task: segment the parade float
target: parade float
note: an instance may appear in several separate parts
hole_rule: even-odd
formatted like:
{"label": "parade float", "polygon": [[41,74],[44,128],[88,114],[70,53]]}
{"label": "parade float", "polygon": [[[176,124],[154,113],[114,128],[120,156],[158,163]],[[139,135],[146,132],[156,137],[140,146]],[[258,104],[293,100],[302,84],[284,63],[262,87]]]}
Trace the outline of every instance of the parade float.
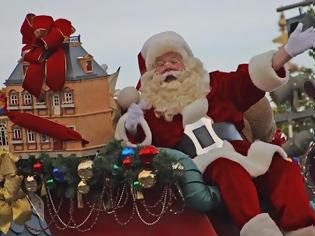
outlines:
{"label": "parade float", "polygon": [[[28,13],[21,28],[23,40],[22,58],[6,82],[6,88],[2,90],[2,112],[1,122],[3,126],[0,140],[3,147],[0,157],[0,179],[1,183],[0,208],[0,235],[161,235],[238,235],[239,231],[228,217],[220,198],[220,193],[216,187],[205,184],[198,169],[188,156],[179,151],[155,147],[149,142],[134,144],[127,142],[116,129],[116,140],[114,134],[120,110],[114,98],[114,89],[109,84],[117,79],[118,73],[108,74],[82,46],[80,36],[71,36],[75,29],[68,20],[62,19],[54,20],[48,16],[37,16]],[[276,133],[271,109],[267,100],[263,99],[245,114],[246,123],[243,131],[248,140],[263,139],[281,146],[285,142],[280,130]],[[314,145],[310,145],[301,164],[309,188],[314,192]],[[265,113],[265,117],[256,123],[259,112]],[[127,116],[122,116],[117,123],[124,122]],[[270,125],[266,128],[261,128],[266,123]],[[122,112],[129,108],[122,106]],[[145,134],[150,138],[150,133]]]}

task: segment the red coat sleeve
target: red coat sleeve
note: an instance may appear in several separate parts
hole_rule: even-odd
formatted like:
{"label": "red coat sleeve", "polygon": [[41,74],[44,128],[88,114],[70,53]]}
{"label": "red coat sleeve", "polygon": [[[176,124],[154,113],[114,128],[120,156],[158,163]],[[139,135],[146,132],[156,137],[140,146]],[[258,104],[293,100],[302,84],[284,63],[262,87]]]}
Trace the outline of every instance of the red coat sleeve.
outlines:
{"label": "red coat sleeve", "polygon": [[255,86],[252,81],[249,74],[248,69],[248,64],[242,64],[238,66],[237,71],[227,73],[218,71],[210,73],[211,83],[211,87],[215,87],[216,91],[217,89],[221,95],[229,99],[237,108],[241,112],[245,112],[251,106],[257,102],[265,96],[265,92]]}

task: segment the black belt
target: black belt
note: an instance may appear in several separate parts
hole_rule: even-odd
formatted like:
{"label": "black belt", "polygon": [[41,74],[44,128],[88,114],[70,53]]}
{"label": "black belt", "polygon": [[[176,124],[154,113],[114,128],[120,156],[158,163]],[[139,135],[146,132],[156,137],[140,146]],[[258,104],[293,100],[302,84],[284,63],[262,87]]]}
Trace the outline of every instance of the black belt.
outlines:
{"label": "black belt", "polygon": [[[222,123],[213,123],[212,125],[213,129],[217,135],[220,139],[229,141],[234,140],[243,140],[242,136],[240,134],[236,128],[233,123],[220,122]],[[193,158],[197,155],[196,148],[190,137],[186,134],[184,133],[183,137],[180,140],[174,148],[184,153]],[[197,139],[199,143],[202,147],[207,147],[214,144],[215,143],[211,136],[205,127],[201,126],[193,131],[193,134]]]}

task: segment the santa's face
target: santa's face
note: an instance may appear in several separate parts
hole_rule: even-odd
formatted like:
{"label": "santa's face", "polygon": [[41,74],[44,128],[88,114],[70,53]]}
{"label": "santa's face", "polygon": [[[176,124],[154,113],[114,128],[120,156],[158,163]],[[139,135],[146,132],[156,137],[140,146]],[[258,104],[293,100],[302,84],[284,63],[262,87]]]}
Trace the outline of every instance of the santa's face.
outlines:
{"label": "santa's face", "polygon": [[154,108],[155,115],[159,117],[163,116],[165,120],[169,121],[173,120],[173,116],[180,113],[184,107],[200,98],[204,98],[209,92],[209,78],[208,74],[204,69],[199,59],[191,57],[183,59],[181,55],[175,52],[169,52],[157,58],[155,62],[155,68],[145,73],[141,78],[141,96],[148,104]]}
{"label": "santa's face", "polygon": [[179,54],[175,52],[167,52],[161,56],[157,57],[155,61],[155,73],[159,75],[162,75],[168,72],[173,71],[181,71],[185,69],[185,67],[182,56]]}

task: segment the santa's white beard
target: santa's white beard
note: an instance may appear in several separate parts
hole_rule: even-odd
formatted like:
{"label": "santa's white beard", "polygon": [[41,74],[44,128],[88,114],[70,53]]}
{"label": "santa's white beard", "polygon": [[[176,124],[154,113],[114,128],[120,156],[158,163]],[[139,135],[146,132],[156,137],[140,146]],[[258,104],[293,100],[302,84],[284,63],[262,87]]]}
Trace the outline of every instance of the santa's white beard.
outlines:
{"label": "santa's white beard", "polygon": [[[160,75],[155,74],[155,70],[146,72],[141,78],[141,95],[142,97],[148,105],[153,107],[156,116],[163,116],[167,121],[171,121],[174,115],[179,114],[183,108],[198,99],[203,98],[208,94],[210,90],[209,75],[203,68],[202,64],[198,58],[190,58],[185,60],[185,70],[181,71],[170,71]],[[176,80],[168,82],[163,81],[169,75],[176,77]]]}

